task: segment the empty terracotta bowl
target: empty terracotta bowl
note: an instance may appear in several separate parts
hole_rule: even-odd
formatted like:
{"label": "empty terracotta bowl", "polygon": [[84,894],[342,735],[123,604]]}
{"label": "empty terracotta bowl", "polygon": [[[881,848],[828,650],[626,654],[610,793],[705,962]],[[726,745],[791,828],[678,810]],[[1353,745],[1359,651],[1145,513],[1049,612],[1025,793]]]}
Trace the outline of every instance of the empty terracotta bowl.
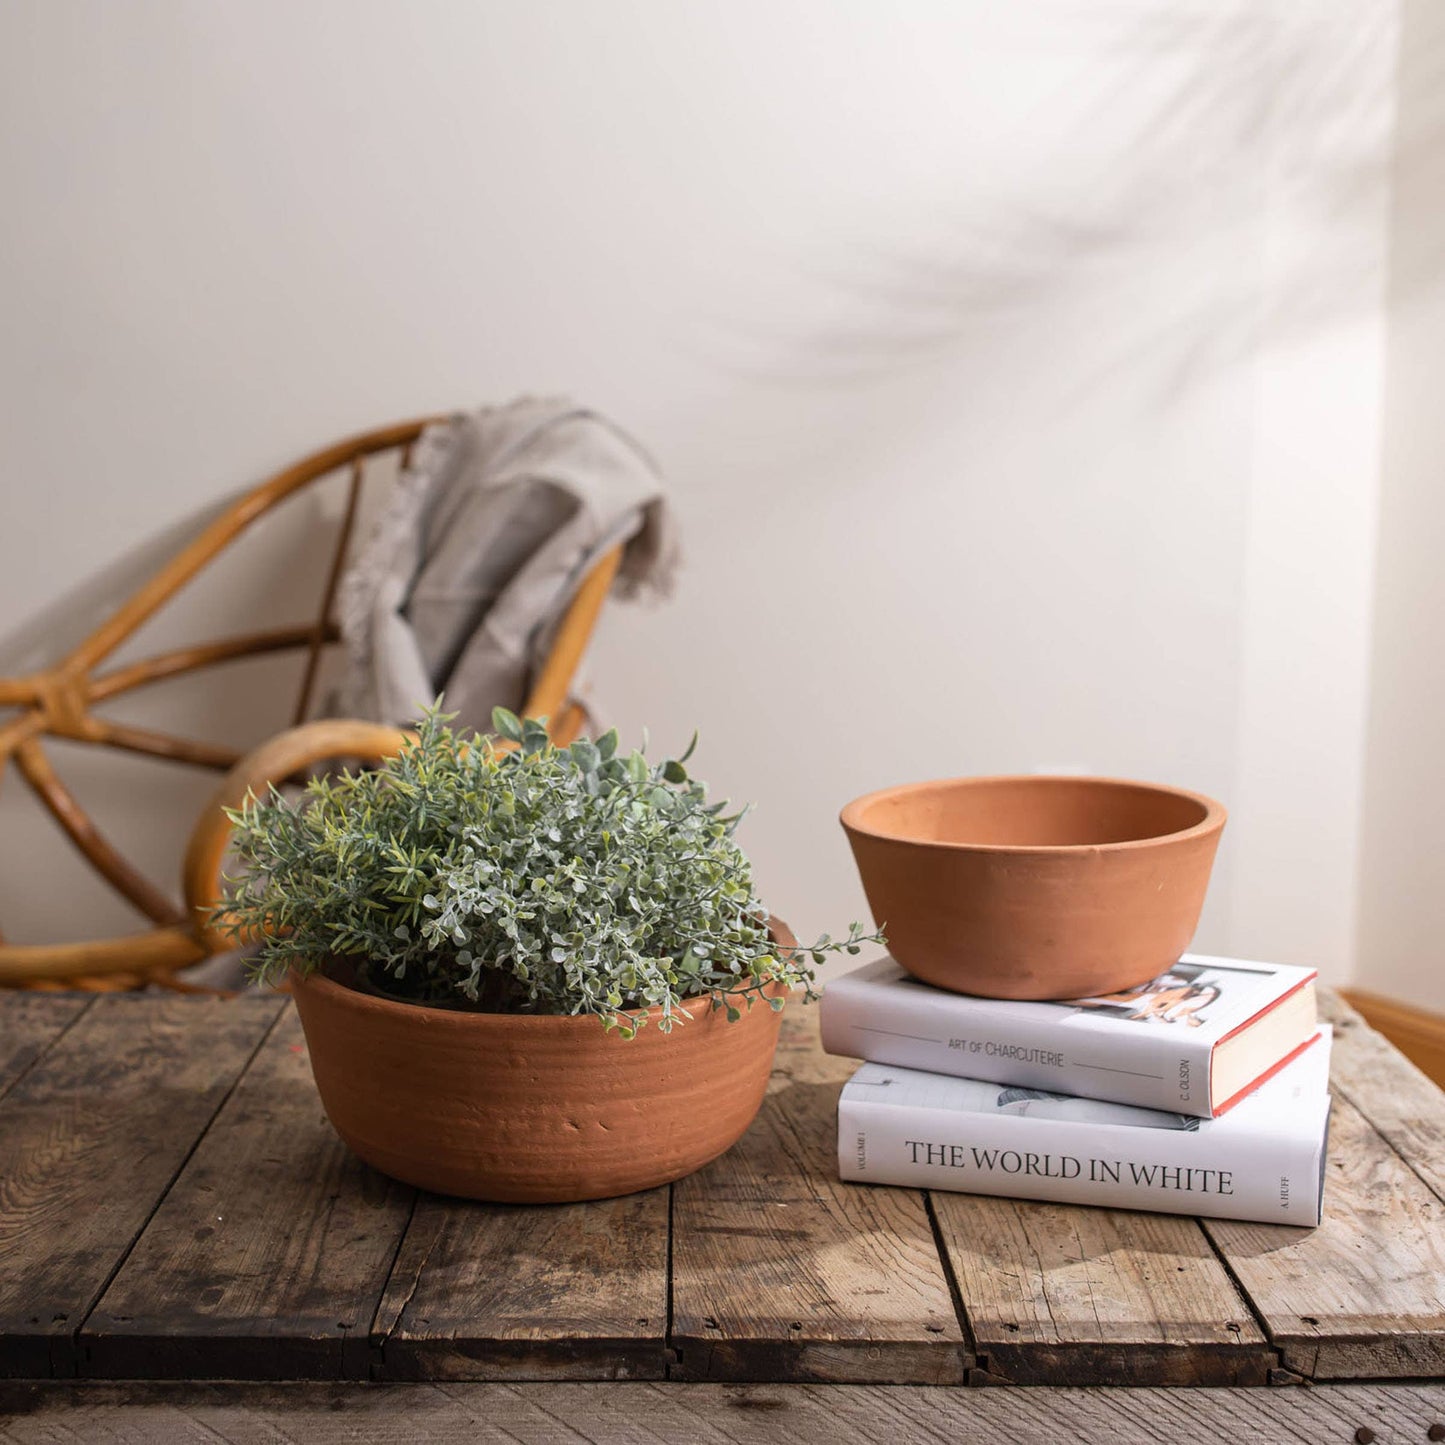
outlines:
{"label": "empty terracotta bowl", "polygon": [[1038,999],[1080,997],[1130,988],[1163,972],[1186,951],[1197,925],[1227,810],[1207,797],[1172,787],[1109,779],[1047,776],[1013,776],[924,782],[882,790],[852,801],[841,814],[872,912],[900,965],[921,980],[958,992],[1001,998]]}
{"label": "empty terracotta bowl", "polygon": [[[364,993],[317,972],[291,982],[322,1104],[338,1134],[359,1158],[399,1180],[442,1193],[507,1203],[571,1202],[630,1193],[683,1177],[727,1150],[747,1129],[764,1099],[779,1031],[780,1015],[759,1002],[732,1024],[705,999],[689,1005],[690,1018],[665,1035],[651,1022],[629,1041],[606,1031],[596,1017],[500,1015],[421,1006]],[[770,926],[777,942],[795,945],[793,935],[775,919]]]}

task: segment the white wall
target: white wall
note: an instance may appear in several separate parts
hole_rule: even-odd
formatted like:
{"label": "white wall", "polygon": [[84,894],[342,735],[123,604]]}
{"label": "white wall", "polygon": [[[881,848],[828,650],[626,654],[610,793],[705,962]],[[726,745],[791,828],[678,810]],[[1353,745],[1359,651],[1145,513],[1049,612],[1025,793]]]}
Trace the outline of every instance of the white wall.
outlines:
{"label": "white wall", "polygon": [[1262,140],[1262,300],[1255,367],[1254,458],[1246,547],[1233,865],[1239,884],[1231,901],[1230,934],[1259,956],[1321,961],[1327,977],[1344,977],[1353,969],[1371,639],[1370,624],[1384,403],[1385,291],[1397,30],[1386,6],[1316,8],[1277,33],[1273,54],[1279,76]]}
{"label": "white wall", "polygon": [[[676,599],[662,611],[612,609],[595,653],[599,691],[614,720],[667,746],[702,728],[701,769],[725,792],[760,804],[744,835],[772,905],[802,930],[833,929],[864,911],[835,813],[856,792],[909,777],[1069,766],[1180,782],[1235,806],[1200,945],[1318,963],[1338,979],[1351,961],[1381,355],[1378,312],[1394,5],[1183,4],[838,3],[834,0],[679,6],[659,0],[567,4],[12,0],[0,9],[0,170],[10,221],[0,232],[0,402],[5,418],[0,667],[53,644],[81,620],[71,589],[190,511],[331,437],[390,418],[532,390],[567,390],[612,413],[656,450],[675,485],[690,560]],[[8,777],[0,813],[0,924],[17,940],[126,925],[124,909],[97,901]],[[175,876],[181,830],[210,782],[56,747],[58,766],[161,877]],[[128,716],[245,739],[285,722],[276,661],[133,700]],[[315,578],[307,535],[274,528],[268,548],[152,633],[163,640],[234,617],[278,617]]]}
{"label": "white wall", "polygon": [[1445,614],[1445,570],[1440,559],[1445,533],[1445,405],[1441,384],[1445,342],[1445,9],[1407,0],[1401,14],[1398,130],[1391,231],[1386,424],[1361,890],[1357,974],[1360,987],[1445,1012],[1445,895],[1438,817],[1445,776],[1445,652],[1438,637]]}

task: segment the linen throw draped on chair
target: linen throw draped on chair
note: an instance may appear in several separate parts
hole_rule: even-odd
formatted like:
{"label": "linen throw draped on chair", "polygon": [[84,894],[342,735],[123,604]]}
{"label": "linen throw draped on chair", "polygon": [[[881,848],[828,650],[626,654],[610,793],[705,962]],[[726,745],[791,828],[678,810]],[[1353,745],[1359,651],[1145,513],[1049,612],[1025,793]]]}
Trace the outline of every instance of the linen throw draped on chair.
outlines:
{"label": "linen throw draped on chair", "polygon": [[615,588],[621,596],[670,591],[677,557],[674,527],[659,472],[641,446],[609,420],[564,398],[528,399],[451,418],[426,430],[367,542],[343,579],[337,600],[347,663],[337,704],[342,713],[404,726],[440,693],[464,726],[487,730],[494,705],[518,709],[566,606],[599,556],[621,543],[626,544]]}

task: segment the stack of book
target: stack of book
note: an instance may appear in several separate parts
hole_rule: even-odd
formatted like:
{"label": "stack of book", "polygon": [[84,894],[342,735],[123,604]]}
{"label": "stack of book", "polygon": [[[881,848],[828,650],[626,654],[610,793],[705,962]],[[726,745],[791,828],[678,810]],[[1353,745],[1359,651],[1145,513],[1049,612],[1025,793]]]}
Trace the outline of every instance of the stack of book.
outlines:
{"label": "stack of book", "polygon": [[1167,974],[1125,993],[1061,1002],[1015,1002],[952,993],[915,980],[887,957],[827,984],[821,1011],[823,1045],[828,1052],[868,1060],[843,1088],[838,1115],[840,1173],[847,1180],[1300,1225],[1319,1223],[1330,1103],[1327,1089],[1331,1032],[1317,1022],[1314,970],[1186,954]]}

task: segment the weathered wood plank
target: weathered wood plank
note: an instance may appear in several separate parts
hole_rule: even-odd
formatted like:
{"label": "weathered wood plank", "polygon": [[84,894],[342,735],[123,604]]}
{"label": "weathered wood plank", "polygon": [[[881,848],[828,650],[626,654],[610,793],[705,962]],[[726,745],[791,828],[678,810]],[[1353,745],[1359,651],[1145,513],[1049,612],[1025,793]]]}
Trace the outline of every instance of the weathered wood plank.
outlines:
{"label": "weathered wood plank", "polygon": [[533,1207],[479,1204],[422,1195],[375,1321],[373,1338],[381,1351],[381,1378],[420,1380],[661,1379],[666,1373],[668,1190],[663,1188],[622,1198],[574,1205]]}
{"label": "weathered wood plank", "polygon": [[743,1140],[719,1160],[673,1187],[673,1345],[678,1355],[673,1378],[938,1383],[960,1381],[970,1363],[921,1192],[839,1182],[836,1155],[836,1105],[840,1085],[856,1065],[819,1052],[815,1014],[794,1004],[786,1012],[775,1073],[761,1113]]}
{"label": "weathered wood plank", "polygon": [[366,1379],[370,1368],[369,1328],[408,1220],[414,1192],[364,1166],[346,1149],[327,1121],[313,1083],[299,1020],[289,1004],[80,1333],[84,1374],[129,1378]]}
{"label": "weathered wood plank", "polygon": [[279,1012],[280,1000],[259,997],[226,1001],[194,996],[113,996],[99,997],[48,1053],[15,1084],[0,1105],[0,1377],[72,1373],[76,1365],[74,1335]]}
{"label": "weathered wood plank", "polygon": [[1332,1118],[1323,1225],[1313,1230],[1231,1221],[1205,1220],[1204,1225],[1251,1299],[1287,1369],[1313,1380],[1445,1377],[1445,1207],[1350,1102],[1337,1097]]}
{"label": "weathered wood plank", "polygon": [[[27,1376],[82,1367],[125,1374],[363,1375],[369,1365],[396,1379],[559,1379],[660,1376],[665,1365],[667,1191],[572,1209],[515,1209],[422,1198],[388,1279],[408,1194],[352,1162],[321,1119],[294,1020],[285,1018],[221,1107],[283,1005],[279,999],[0,997],[0,1120],[0,1374]],[[817,1054],[811,1012],[790,1008],[772,1094],[758,1123],[736,1150],[675,1190],[674,1376],[707,1379],[1257,1381],[1270,1353],[1196,1225],[1184,1219],[937,1194],[932,1205],[978,1340],[978,1362],[967,1353],[920,1193],[838,1183],[834,1156],[836,1092],[852,1065]],[[1258,1310],[1286,1369],[1319,1380],[1445,1376],[1445,1281],[1440,1094],[1382,1040],[1342,1011],[1335,1053],[1337,1102],[1324,1226],[1315,1232],[1210,1220],[1203,1227]],[[906,1390],[885,1393],[912,1432]]]}
{"label": "weathered wood plank", "polygon": [[1437,1085],[1445,1087],[1445,1014],[1420,1008],[1400,1000],[1377,995],[1367,991],[1351,989],[1343,995],[1344,999],[1372,1028]]}
{"label": "weathered wood plank", "polygon": [[1445,1093],[1337,995],[1322,996],[1322,1010],[1336,1026],[1331,1071],[1332,1088],[1350,1100],[1441,1200],[1445,1202]]}
{"label": "weathered wood plank", "polygon": [[0,1099],[41,1055],[71,1025],[94,999],[81,995],[14,991],[0,995]]}
{"label": "weathered wood plank", "polygon": [[931,1200],[964,1304],[981,1372],[1000,1381],[1066,1385],[1264,1385],[1277,1358],[1196,1221],[1177,1217],[935,1192]]}
{"label": "weathered wood plank", "polygon": [[109,1445],[350,1445],[361,1438],[382,1445],[463,1445],[502,1440],[530,1445],[646,1445],[683,1440],[701,1445],[837,1445],[840,1440],[868,1445],[996,1445],[999,1441],[1104,1442],[1110,1445],[1227,1445],[1267,1440],[1272,1445],[1346,1444],[1364,1427],[1381,1442],[1425,1442],[1430,1425],[1445,1421],[1445,1386],[1357,1385],[1305,1389],[1121,1390],[1088,1389],[962,1390],[943,1388],[780,1385],[578,1384],[115,1386],[54,1384],[0,1390],[0,1441],[7,1445],[51,1445],[79,1439]]}

